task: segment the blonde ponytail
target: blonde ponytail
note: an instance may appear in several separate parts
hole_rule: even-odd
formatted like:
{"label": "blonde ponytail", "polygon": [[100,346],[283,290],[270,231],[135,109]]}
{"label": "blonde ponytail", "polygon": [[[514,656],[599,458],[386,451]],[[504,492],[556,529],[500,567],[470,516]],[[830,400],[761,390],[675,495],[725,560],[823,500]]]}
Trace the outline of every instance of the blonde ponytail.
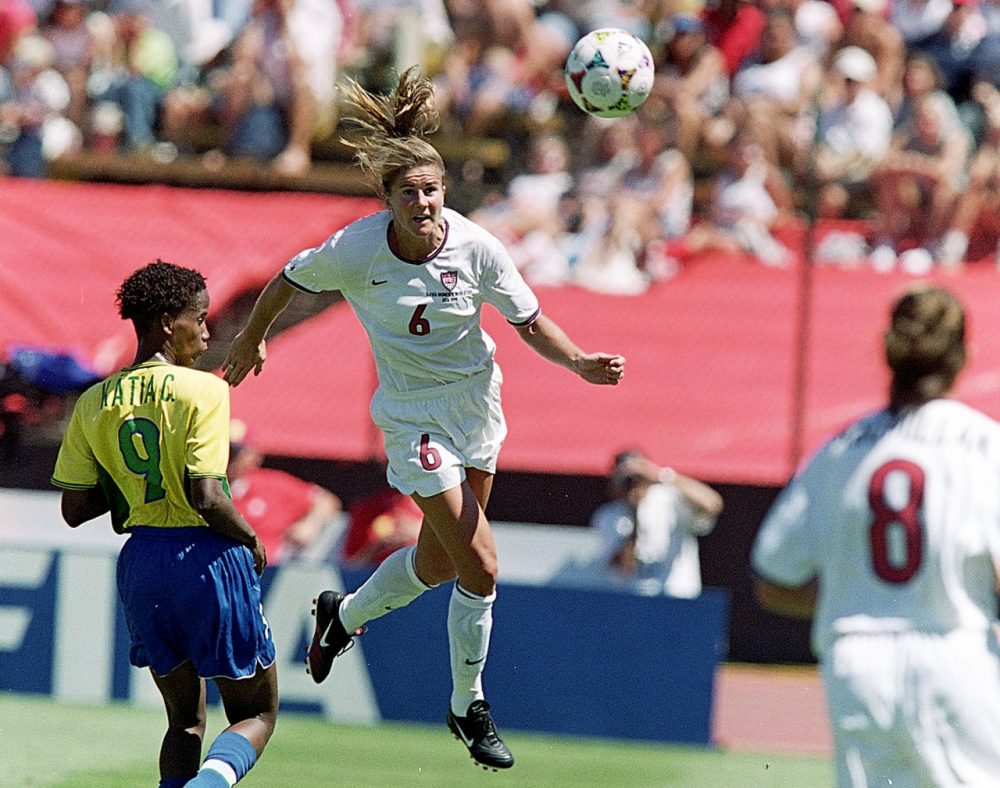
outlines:
{"label": "blonde ponytail", "polygon": [[387,95],[372,94],[351,78],[342,89],[349,104],[356,110],[355,114],[344,119],[359,130],[356,136],[341,138],[344,144],[354,149],[356,160],[380,196],[387,197],[393,182],[400,173],[418,166],[433,166],[438,168],[443,176],[445,170],[443,160],[427,138],[439,128],[440,118],[433,101],[433,86],[429,80],[421,76],[417,67],[411,67],[401,74],[393,91]]}

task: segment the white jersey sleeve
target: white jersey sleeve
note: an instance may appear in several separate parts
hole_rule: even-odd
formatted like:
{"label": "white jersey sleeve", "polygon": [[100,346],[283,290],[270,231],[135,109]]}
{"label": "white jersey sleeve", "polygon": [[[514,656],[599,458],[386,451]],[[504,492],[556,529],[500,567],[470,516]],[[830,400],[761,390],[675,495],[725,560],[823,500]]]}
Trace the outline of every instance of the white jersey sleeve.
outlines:
{"label": "white jersey sleeve", "polygon": [[811,525],[816,519],[811,510],[815,495],[811,494],[814,484],[811,477],[815,475],[814,466],[810,464],[783,489],[771,508],[756,538],[751,557],[753,570],[764,579],[779,585],[791,587],[801,586],[815,577],[819,570],[817,559],[818,541],[810,532]]}
{"label": "white jersey sleeve", "polygon": [[521,275],[511,257],[500,241],[492,236],[487,235],[484,244],[487,254],[484,261],[484,274],[483,289],[484,299],[498,310],[512,325],[528,325],[541,314],[538,300]]}
{"label": "white jersey sleeve", "polygon": [[296,288],[312,293],[317,293],[336,290],[345,290],[357,285],[368,269],[368,259],[374,249],[384,246],[389,218],[388,212],[381,212],[358,220],[337,231],[318,246],[304,250],[292,258],[283,268],[283,277]]}

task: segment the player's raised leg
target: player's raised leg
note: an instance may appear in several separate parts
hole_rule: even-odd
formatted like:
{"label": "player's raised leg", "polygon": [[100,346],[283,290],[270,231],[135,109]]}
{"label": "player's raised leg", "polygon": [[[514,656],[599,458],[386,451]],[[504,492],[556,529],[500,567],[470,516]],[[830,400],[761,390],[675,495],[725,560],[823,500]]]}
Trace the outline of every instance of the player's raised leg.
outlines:
{"label": "player's raised leg", "polygon": [[330,672],[334,659],[350,647],[355,636],[361,635],[367,622],[407,605],[420,595],[433,586],[423,581],[417,574],[415,567],[416,546],[407,546],[396,551],[386,558],[376,570],[356,592],[348,594],[330,590],[323,591],[315,600],[316,625],[307,658],[308,672],[316,683],[324,681]]}
{"label": "player's raised leg", "polygon": [[429,497],[414,496],[425,515],[425,525],[431,529],[450,558],[458,576],[449,606],[448,625],[453,687],[447,718],[448,727],[456,737],[465,744],[474,760],[485,767],[508,768],[515,762],[512,754],[497,732],[482,687],[482,675],[488,653],[492,621],[492,606],[496,596],[497,560],[492,533],[479,500],[487,500],[492,476],[476,469],[468,469],[468,479],[461,485]]}

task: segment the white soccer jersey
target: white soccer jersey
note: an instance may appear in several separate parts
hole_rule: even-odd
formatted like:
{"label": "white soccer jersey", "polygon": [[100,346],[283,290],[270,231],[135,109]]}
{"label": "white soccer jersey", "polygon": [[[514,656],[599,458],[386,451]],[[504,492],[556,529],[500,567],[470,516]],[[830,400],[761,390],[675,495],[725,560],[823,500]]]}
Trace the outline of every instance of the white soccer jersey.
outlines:
{"label": "white soccer jersey", "polygon": [[939,399],[898,415],[884,410],[863,418],[826,444],[781,494],[762,525],[752,553],[753,568],[763,578],[779,585],[798,586],[817,576],[821,588],[813,625],[813,647],[821,656],[836,636],[847,633],[916,631],[939,633],[961,628],[985,630],[997,617],[995,560],[1000,559],[1000,424],[955,400]]}
{"label": "white soccer jersey", "polygon": [[412,392],[462,380],[491,367],[496,344],[480,327],[481,304],[489,302],[513,325],[527,325],[539,315],[539,303],[500,242],[485,230],[447,207],[443,212],[446,235],[441,247],[430,257],[420,260],[404,260],[392,252],[387,241],[392,214],[386,210],[353,222],[315,248],[303,251],[286,264],[283,275],[290,284],[312,293],[339,289],[353,308],[369,337],[381,386],[393,392]]}

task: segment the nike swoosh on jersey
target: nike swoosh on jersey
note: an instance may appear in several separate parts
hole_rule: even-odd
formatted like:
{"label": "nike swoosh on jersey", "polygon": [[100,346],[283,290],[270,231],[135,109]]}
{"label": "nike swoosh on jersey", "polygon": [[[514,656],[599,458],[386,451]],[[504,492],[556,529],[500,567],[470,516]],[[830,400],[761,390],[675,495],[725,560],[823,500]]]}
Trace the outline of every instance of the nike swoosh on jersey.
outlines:
{"label": "nike swoosh on jersey", "polygon": [[371,285],[375,286],[387,283],[389,281],[387,280],[378,280],[372,279],[371,281]]}
{"label": "nike swoosh on jersey", "polygon": [[486,658],[485,656],[475,660],[469,660],[467,657],[465,660],[465,665],[475,665],[483,662]]}

